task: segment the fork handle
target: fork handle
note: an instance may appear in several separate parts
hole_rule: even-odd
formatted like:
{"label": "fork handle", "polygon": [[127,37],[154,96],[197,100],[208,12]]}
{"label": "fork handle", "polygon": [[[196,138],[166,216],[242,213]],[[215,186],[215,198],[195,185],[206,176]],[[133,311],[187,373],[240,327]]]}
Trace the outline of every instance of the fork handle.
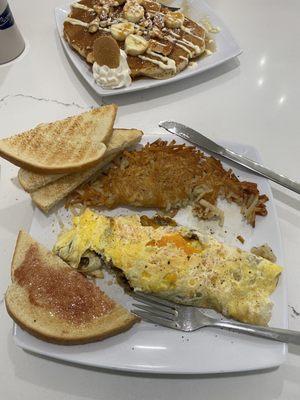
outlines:
{"label": "fork handle", "polygon": [[253,325],[236,322],[226,321],[219,321],[212,324],[211,326],[216,327],[227,329],[233,331],[250,335],[255,336],[287,343],[291,343],[300,345],[300,332],[286,329],[272,328],[268,327],[264,327]]}

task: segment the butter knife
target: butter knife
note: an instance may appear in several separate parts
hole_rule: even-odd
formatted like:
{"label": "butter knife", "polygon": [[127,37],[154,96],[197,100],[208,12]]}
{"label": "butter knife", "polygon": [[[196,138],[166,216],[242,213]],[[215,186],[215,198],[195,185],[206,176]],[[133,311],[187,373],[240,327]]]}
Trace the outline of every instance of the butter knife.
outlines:
{"label": "butter knife", "polygon": [[192,143],[213,153],[228,159],[264,177],[269,179],[278,184],[283,186],[296,193],[300,194],[300,183],[292,180],[265,167],[259,163],[252,160],[244,156],[238,154],[229,149],[223,147],[214,142],[200,133],[182,124],[172,121],[161,121],[159,126],[176,135]]}

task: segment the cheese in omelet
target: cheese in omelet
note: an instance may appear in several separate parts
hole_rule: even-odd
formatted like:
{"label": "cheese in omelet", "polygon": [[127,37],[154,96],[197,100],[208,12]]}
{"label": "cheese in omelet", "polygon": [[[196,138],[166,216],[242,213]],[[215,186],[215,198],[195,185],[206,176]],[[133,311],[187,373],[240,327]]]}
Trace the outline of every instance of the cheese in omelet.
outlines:
{"label": "cheese in omelet", "polygon": [[88,254],[96,254],[105,262],[122,271],[132,289],[154,294],[166,299],[182,304],[214,309],[226,316],[247,323],[266,325],[270,319],[272,306],[269,297],[276,287],[282,268],[265,259],[237,248],[220,243],[213,238],[198,231],[176,226],[144,226],[139,215],[112,217],[103,216],[88,209],[81,215],[73,218],[73,226],[70,230],[61,233],[54,247],[54,252],[75,268],[79,267],[82,259]]}

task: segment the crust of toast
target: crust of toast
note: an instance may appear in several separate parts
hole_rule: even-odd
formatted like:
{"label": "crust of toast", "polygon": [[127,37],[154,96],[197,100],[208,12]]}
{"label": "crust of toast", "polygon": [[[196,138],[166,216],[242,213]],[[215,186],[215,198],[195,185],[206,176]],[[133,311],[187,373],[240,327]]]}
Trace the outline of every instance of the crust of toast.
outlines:
{"label": "crust of toast", "polygon": [[[66,345],[83,344],[101,340],[105,338],[122,332],[129,329],[134,323],[138,322],[138,318],[131,314],[124,308],[117,304],[109,313],[90,322],[78,325],[58,317],[58,316],[49,317],[49,310],[43,308],[32,304],[29,300],[29,296],[26,288],[19,286],[14,277],[14,272],[23,262],[26,252],[32,244],[37,244],[26,232],[20,231],[17,241],[12,262],[12,283],[8,289],[5,296],[5,302],[7,310],[12,319],[22,328],[34,336],[47,342]],[[47,265],[51,265],[51,267],[60,269],[73,270],[65,262],[42,246],[38,244],[38,249],[41,257]]]}
{"label": "crust of toast", "polygon": [[16,165],[31,171],[39,173],[47,174],[71,173],[90,168],[97,164],[104,154],[106,150],[105,142],[108,142],[112,134],[113,126],[117,110],[117,105],[110,105],[101,107],[73,117],[47,124],[41,124],[30,130],[14,136],[0,140],[0,156],[6,159]]}
{"label": "crust of toast", "polygon": [[18,180],[20,184],[25,191],[29,193],[34,191],[42,187],[47,185],[49,183],[53,182],[66,175],[67,174],[41,174],[26,170],[27,169],[20,168],[18,172]]}
{"label": "crust of toast", "polygon": [[83,183],[93,178],[99,174],[103,168],[111,162],[115,158],[118,153],[116,153],[111,155],[104,158],[103,159],[100,164],[86,171],[74,173],[70,175],[63,176],[63,177],[35,191],[30,193],[31,199],[44,213],[48,213],[54,207],[70,193]]}
{"label": "crust of toast", "polygon": [[[67,174],[41,174],[32,172],[21,168],[18,173],[18,179],[20,184],[24,190],[30,193],[35,191],[61,178]],[[135,138],[139,136],[141,131],[134,129],[114,129],[110,141],[106,143],[107,147],[107,151],[109,151],[110,153],[112,145],[117,147],[118,143],[114,143],[117,134],[120,140],[120,146],[123,146],[120,139],[124,138],[124,141],[128,141],[128,145],[132,145],[131,140],[135,140]],[[108,154],[105,152],[104,157]]]}
{"label": "crust of toast", "polygon": [[87,181],[96,177],[108,163],[112,161],[118,154],[126,148],[131,146],[139,142],[142,136],[142,131],[130,129],[126,130],[120,130],[116,129],[108,146],[106,157],[104,157],[100,164],[86,171],[76,173],[64,176],[61,178],[31,193],[30,194],[33,201],[44,213],[47,213],[63,199],[80,185]]}
{"label": "crust of toast", "polygon": [[49,343],[64,345],[80,345],[99,341],[126,331],[130,329],[133,325],[139,321],[138,318],[133,315],[124,318],[124,309],[120,306],[116,306],[114,310],[106,317],[104,317],[102,323],[105,327],[101,333],[97,332],[93,332],[81,336],[77,334],[71,335],[70,334],[66,337],[61,336],[63,329],[60,330],[55,328],[52,333],[40,327],[35,327],[34,318],[38,318],[37,314],[33,313],[30,321],[24,321],[22,317],[14,306],[11,306],[10,296],[14,296],[13,286],[8,289],[5,301],[7,311],[9,315],[14,321],[18,325],[24,330],[33,336]]}

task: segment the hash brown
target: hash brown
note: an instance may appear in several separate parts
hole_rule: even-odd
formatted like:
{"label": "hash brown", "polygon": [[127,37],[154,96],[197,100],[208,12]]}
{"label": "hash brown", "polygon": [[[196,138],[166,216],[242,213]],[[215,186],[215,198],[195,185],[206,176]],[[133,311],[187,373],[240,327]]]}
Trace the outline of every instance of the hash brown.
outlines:
{"label": "hash brown", "polygon": [[194,214],[201,219],[208,219],[217,218],[222,225],[223,212],[216,206],[218,198],[224,198],[229,202],[233,202],[240,206],[242,214],[248,223],[254,227],[257,214],[264,217],[267,213],[266,204],[268,197],[260,193],[255,183],[244,181],[240,181],[231,169],[225,170],[220,161],[211,156],[207,156],[195,147],[178,144],[174,141],[168,142],[159,139],[153,143],[145,145],[142,149],[133,151],[124,151],[121,158],[116,161],[106,172],[97,178],[94,182],[86,184],[75,191],[68,200],[67,205],[80,203],[88,206],[114,208],[121,206],[130,206],[156,208],[162,210],[175,213],[180,208],[192,204]]}

